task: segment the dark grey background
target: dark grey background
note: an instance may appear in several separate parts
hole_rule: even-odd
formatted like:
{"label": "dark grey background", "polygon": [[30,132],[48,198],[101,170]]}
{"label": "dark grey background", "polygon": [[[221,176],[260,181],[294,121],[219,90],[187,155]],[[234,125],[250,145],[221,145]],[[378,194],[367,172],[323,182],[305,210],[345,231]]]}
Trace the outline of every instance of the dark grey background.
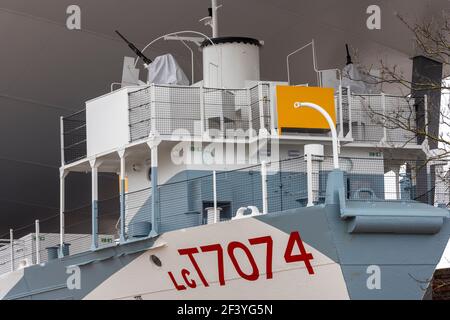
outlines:
{"label": "dark grey background", "polygon": [[[112,82],[121,80],[123,55],[133,56],[131,52],[113,33],[116,28],[141,47],[156,37],[165,33],[181,30],[195,30],[210,34],[210,29],[197,21],[207,15],[208,0],[0,0],[0,236],[10,228],[32,223],[35,219],[57,214],[59,205],[58,168],[60,164],[59,117],[70,114],[83,108],[86,100],[108,92]],[[287,80],[285,58],[288,53],[314,38],[316,42],[318,62],[321,69],[343,67],[345,60],[344,43],[350,43],[366,63],[374,63],[381,57],[387,57],[410,72],[407,58],[414,54],[412,35],[395,16],[396,11],[411,21],[438,17],[443,8],[449,8],[449,0],[388,0],[382,1],[350,0],[223,0],[220,12],[220,35],[249,36],[266,41],[261,56],[261,79],[266,80]],[[71,173],[67,186],[67,204],[70,209],[90,202],[89,176]],[[168,52],[173,53],[190,77],[189,54],[180,43],[161,41],[147,53],[150,58]],[[310,52],[305,53],[293,59],[292,70],[294,82],[315,84]],[[82,31],[71,31],[66,28],[66,7],[71,4],[78,4],[82,10]],[[382,29],[373,31],[366,29],[366,7],[377,3],[382,9]],[[100,181],[100,197],[108,197],[117,192],[117,180],[113,177],[102,177]],[[201,80],[201,53],[196,51],[196,81]]]}

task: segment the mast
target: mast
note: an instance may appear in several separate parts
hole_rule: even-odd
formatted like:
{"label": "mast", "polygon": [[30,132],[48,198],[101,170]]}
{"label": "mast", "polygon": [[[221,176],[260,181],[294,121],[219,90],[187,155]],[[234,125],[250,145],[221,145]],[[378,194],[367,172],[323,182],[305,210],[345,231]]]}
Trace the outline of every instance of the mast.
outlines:
{"label": "mast", "polygon": [[217,0],[211,0],[211,7],[208,8],[208,16],[203,18],[198,21],[203,22],[204,22],[205,25],[209,25],[212,29],[212,38],[217,38],[218,36],[218,13],[217,15],[218,9],[223,5],[217,5]]}
{"label": "mast", "polygon": [[217,38],[218,36],[218,16],[217,12],[218,12],[217,0],[211,0],[211,20],[212,36],[213,38]]}

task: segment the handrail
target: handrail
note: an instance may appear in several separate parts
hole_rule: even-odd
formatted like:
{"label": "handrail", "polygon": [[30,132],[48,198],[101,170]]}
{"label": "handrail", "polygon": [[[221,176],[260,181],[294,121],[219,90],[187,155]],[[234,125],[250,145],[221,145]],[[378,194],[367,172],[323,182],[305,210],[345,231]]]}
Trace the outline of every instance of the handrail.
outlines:
{"label": "handrail", "polygon": [[[215,44],[210,37],[209,37],[203,33],[196,31],[186,30],[182,30],[184,31],[179,31],[166,34],[163,35],[156,38],[146,45],[141,51],[143,54],[145,50],[146,50],[154,43],[168,36],[173,36],[184,33],[191,33],[203,36],[204,37],[215,47],[216,47]],[[139,57],[137,57],[135,63],[134,67],[136,67],[139,60]]]}
{"label": "handrail", "polygon": [[63,119],[71,121],[67,118],[69,118],[82,113],[86,111],[86,109],[81,109],[83,110],[80,110],[76,112],[65,117],[63,117]]}
{"label": "handrail", "polygon": [[289,54],[287,55],[286,59],[287,69],[288,85],[290,85],[290,71],[289,58],[293,55],[303,50],[309,46],[312,46],[313,60],[313,68],[317,75],[318,86],[321,86],[321,82],[319,78],[319,72],[320,72],[317,67],[315,49],[315,43],[313,38],[312,41],[305,45],[295,50]]}
{"label": "handrail", "polygon": [[86,123],[83,124],[79,126],[74,128],[67,131],[64,131],[63,134],[66,135],[68,134],[76,131],[86,127]]}
{"label": "handrail", "polygon": [[333,161],[334,167],[335,169],[339,169],[339,164],[338,153],[339,143],[335,125],[332,119],[328,113],[320,106],[316,104],[308,102],[295,102],[294,104],[294,108],[308,107],[313,109],[321,113],[323,117],[327,120],[329,126],[332,134],[333,156]]}
{"label": "handrail", "polygon": [[[293,55],[303,50],[309,46],[312,46],[313,62],[313,67],[317,77],[317,83],[319,87],[323,87],[322,78],[322,72],[326,70],[319,70],[317,65],[317,61],[315,45],[315,41],[313,38],[312,41],[305,45],[295,50],[294,51],[287,55],[286,60],[287,69],[288,85],[290,85],[290,69],[289,58]],[[337,72],[339,76],[339,85],[342,85],[342,71],[339,69],[335,68],[333,69],[329,69],[327,70],[332,70]],[[305,84],[300,84],[303,85]]]}

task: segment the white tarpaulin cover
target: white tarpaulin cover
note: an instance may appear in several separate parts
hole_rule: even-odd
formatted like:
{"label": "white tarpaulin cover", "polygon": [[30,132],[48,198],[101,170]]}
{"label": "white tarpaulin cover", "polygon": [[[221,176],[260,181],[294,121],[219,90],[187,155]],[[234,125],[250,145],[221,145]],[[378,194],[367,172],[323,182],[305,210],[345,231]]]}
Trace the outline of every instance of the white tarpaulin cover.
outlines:
{"label": "white tarpaulin cover", "polygon": [[156,57],[152,63],[147,67],[148,71],[148,82],[151,83],[160,84],[183,85],[189,85],[189,81],[187,77],[176,61],[174,57],[170,54],[166,54],[161,56]]}

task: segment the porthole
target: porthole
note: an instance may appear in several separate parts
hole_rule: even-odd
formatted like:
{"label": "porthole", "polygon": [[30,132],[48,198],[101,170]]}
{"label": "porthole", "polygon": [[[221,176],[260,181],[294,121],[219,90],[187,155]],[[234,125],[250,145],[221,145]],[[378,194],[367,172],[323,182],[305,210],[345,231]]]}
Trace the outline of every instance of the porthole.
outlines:
{"label": "porthole", "polygon": [[150,255],[150,261],[158,267],[161,267],[162,265],[162,263],[160,259],[155,255]]}

